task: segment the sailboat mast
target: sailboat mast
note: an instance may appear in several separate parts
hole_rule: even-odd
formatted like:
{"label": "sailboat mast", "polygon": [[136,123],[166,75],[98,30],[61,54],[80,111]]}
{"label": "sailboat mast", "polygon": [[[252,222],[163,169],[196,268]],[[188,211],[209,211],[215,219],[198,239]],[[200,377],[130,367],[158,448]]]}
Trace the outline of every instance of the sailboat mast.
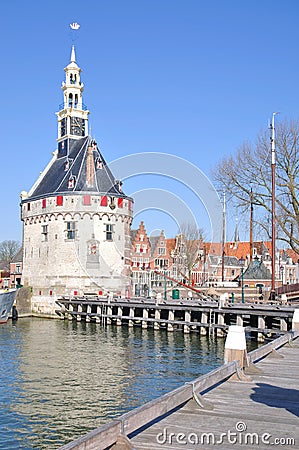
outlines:
{"label": "sailboat mast", "polygon": [[224,277],[225,270],[225,266],[224,262],[225,256],[225,250],[226,230],[226,205],[225,190],[223,193],[223,213],[222,232],[222,268],[221,272],[222,276],[222,282],[226,281],[225,280],[225,275]]}
{"label": "sailboat mast", "polygon": [[276,240],[275,242],[276,237],[275,216],[275,177],[276,155],[276,150],[275,145],[276,147],[275,136],[275,122],[274,118],[277,113],[272,113],[272,122],[270,127],[271,129],[271,180],[272,210],[272,234],[271,238],[272,240],[271,244],[272,256],[272,262],[271,267],[272,271],[271,282],[271,288],[270,299],[273,300],[275,299],[275,266],[276,244]]}
{"label": "sailboat mast", "polygon": [[250,193],[250,262],[252,261],[253,257],[253,195],[252,188],[251,186]]}

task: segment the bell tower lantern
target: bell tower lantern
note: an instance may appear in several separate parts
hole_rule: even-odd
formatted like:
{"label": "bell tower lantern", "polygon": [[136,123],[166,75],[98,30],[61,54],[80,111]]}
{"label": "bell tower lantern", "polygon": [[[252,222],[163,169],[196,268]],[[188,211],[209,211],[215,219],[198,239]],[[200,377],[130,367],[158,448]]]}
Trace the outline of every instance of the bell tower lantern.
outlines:
{"label": "bell tower lantern", "polygon": [[84,85],[81,81],[81,69],[76,62],[75,48],[73,44],[71,52],[71,61],[65,68],[65,81],[62,82],[63,100],[63,104],[60,105],[60,109],[56,114],[58,118],[58,135],[57,139],[58,145],[58,156],[64,156],[68,153],[69,143],[69,139],[79,139],[88,135],[88,118],[89,112],[83,102],[83,97]]}

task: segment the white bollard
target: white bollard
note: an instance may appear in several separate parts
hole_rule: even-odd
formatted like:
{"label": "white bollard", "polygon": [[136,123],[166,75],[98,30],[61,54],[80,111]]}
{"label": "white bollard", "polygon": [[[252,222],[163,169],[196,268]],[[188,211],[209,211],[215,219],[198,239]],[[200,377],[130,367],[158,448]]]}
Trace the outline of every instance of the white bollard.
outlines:
{"label": "white bollard", "polygon": [[225,293],[220,295],[219,304],[219,309],[220,309],[225,306],[226,306],[227,302],[227,301],[229,297],[228,293]]}
{"label": "white bollard", "polygon": [[299,309],[295,309],[294,312],[292,320],[292,330],[294,331],[299,330]]}
{"label": "white bollard", "polygon": [[246,347],[245,328],[237,325],[233,325],[229,327],[228,333],[226,338],[224,356],[224,362],[227,363],[236,360],[240,362],[241,370],[247,365],[247,354]]}

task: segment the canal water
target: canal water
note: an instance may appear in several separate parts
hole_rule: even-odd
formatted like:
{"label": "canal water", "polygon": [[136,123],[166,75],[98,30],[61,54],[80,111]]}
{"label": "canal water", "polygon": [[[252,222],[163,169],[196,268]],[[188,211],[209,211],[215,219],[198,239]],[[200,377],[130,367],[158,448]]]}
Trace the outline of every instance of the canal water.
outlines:
{"label": "canal water", "polygon": [[181,331],[168,333],[164,330],[159,331],[113,326],[102,327],[98,324],[28,318],[0,326],[0,450],[25,449],[55,449],[116,417],[193,379],[209,371],[223,363],[223,339],[201,337],[196,333],[185,336]]}

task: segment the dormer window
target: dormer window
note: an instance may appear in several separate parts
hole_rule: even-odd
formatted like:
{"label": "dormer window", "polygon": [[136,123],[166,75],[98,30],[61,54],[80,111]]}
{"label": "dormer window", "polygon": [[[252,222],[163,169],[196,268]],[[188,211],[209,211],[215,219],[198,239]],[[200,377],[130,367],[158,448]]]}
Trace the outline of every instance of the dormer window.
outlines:
{"label": "dormer window", "polygon": [[100,158],[97,158],[96,161],[96,167],[97,169],[101,169],[103,168],[103,164]]}
{"label": "dormer window", "polygon": [[69,179],[68,184],[68,188],[70,189],[74,188],[75,184],[75,177],[73,176],[72,175]]}

